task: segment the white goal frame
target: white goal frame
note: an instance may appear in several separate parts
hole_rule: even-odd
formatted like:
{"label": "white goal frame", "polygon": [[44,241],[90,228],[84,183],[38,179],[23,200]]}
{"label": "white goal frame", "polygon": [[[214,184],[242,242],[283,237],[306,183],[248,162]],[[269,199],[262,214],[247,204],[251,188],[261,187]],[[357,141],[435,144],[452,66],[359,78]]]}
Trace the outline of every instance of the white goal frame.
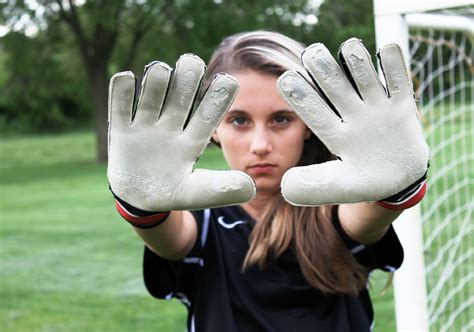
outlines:
{"label": "white goal frame", "polygon": [[[429,321],[423,252],[422,227],[420,208],[417,206],[404,212],[397,220],[394,225],[405,250],[405,257],[403,265],[395,274],[394,284],[397,331],[429,331]],[[461,31],[468,31],[472,34],[474,28],[473,21],[464,17],[458,17],[454,19],[441,15],[422,13],[427,11],[472,5],[474,0],[374,0],[375,29],[377,47],[396,42],[402,49],[409,69],[409,27],[452,30]]]}

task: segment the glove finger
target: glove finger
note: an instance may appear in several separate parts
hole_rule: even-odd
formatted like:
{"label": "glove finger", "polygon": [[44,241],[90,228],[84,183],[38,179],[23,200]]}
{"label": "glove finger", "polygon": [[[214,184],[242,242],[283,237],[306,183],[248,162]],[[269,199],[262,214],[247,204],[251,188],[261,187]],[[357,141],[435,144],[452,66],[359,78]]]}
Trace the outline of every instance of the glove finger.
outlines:
{"label": "glove finger", "polygon": [[377,100],[381,98],[387,98],[385,91],[379,79],[376,71],[372,63],[370,55],[361,42],[361,41],[355,38],[351,38],[342,44],[339,53],[344,66],[347,68],[363,100]]}
{"label": "glove finger", "polygon": [[224,74],[220,74],[214,79],[186,129],[184,134],[188,136],[190,140],[208,141],[221,120],[225,113],[231,105],[238,91],[238,83],[231,76]]}
{"label": "glove finger", "polygon": [[116,74],[111,78],[109,86],[109,108],[108,112],[109,122],[109,136],[111,131],[122,130],[130,127],[132,113],[135,95],[135,77],[132,72],[126,71],[128,72],[121,72]]}
{"label": "glove finger", "polygon": [[282,179],[282,194],[285,200],[293,205],[300,206],[315,206],[329,204],[352,203],[370,200],[367,194],[373,192],[366,189],[366,182],[359,178],[358,173],[352,166],[339,160],[326,162],[322,164],[298,167],[292,168],[285,173]]}
{"label": "glove finger", "polygon": [[340,118],[334,112],[324,101],[320,95],[309,84],[301,75],[294,71],[288,71],[279,77],[277,84],[278,91],[281,95],[322,142],[331,150],[332,140],[341,130],[340,127],[343,125]]}
{"label": "glove finger", "polygon": [[187,177],[183,185],[183,189],[179,196],[180,200],[181,209],[197,209],[241,204],[249,201],[255,196],[256,192],[255,184],[251,177],[244,173],[239,171],[219,171],[203,170],[199,169],[194,171],[191,175]]}
{"label": "glove finger", "polygon": [[189,113],[193,106],[203,76],[205,71],[205,64],[198,56],[191,54],[185,54],[178,60],[174,74],[171,80],[171,85],[166,100],[164,109],[160,117],[159,121],[162,125],[171,130],[182,130]]}
{"label": "glove finger", "polygon": [[335,60],[327,49],[323,44],[317,43],[306,48],[302,55],[302,61],[305,68],[318,86],[344,119],[344,114],[349,114],[357,110],[364,104],[346,76]]}
{"label": "glove finger", "polygon": [[139,124],[142,126],[151,126],[157,121],[164,102],[167,89],[170,79],[172,70],[166,63],[156,62],[147,68],[142,83],[142,89],[141,91],[137,109],[134,120],[134,125]]}
{"label": "glove finger", "polygon": [[399,46],[395,44],[391,44],[385,46],[380,49],[378,55],[380,59],[381,66],[385,79],[390,98],[404,98],[408,96],[412,100],[413,92],[411,82],[403,57],[402,52]]}

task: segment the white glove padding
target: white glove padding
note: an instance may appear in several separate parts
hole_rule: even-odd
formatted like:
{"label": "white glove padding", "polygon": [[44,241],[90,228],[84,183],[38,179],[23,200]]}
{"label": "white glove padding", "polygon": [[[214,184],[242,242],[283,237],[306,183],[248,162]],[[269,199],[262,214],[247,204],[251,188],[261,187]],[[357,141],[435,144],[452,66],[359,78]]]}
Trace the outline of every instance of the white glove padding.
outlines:
{"label": "white glove padding", "polygon": [[255,186],[253,180],[243,172],[225,171],[193,170],[193,166],[209,142],[212,134],[232,102],[238,90],[238,83],[231,77],[224,74],[216,76],[200,104],[184,129],[185,122],[191,112],[205,69],[205,63],[198,57],[187,53],[178,60],[175,71],[165,64],[158,62],[151,65],[146,72],[142,84],[142,90],[134,113],[135,77],[131,72],[118,73],[112,77],[109,89],[109,150],[107,175],[112,191],[123,200],[137,208],[148,211],[188,210],[244,203],[255,196]]}
{"label": "white glove padding", "polygon": [[[279,77],[278,88],[280,93],[307,125],[339,160],[332,161],[317,165],[294,167],[285,173],[282,180],[282,194],[287,201],[294,205],[311,206],[329,204],[379,201],[403,190],[419,179],[426,173],[429,159],[429,149],[424,139],[410,82],[400,49],[396,44],[384,46],[379,52],[379,56],[386,83],[387,92],[380,81],[367,51],[358,39],[350,39],[341,45],[339,53],[346,71],[342,70],[323,44],[313,44],[304,51],[302,58],[303,65],[320,90],[320,94],[300,75],[292,70]],[[337,111],[340,117],[333,110]]]}

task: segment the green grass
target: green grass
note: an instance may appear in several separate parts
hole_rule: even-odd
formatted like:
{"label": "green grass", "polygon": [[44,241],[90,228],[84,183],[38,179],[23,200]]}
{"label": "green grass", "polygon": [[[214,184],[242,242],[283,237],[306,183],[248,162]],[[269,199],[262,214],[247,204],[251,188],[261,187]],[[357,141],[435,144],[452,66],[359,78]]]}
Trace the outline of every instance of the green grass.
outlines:
{"label": "green grass", "polygon": [[[184,331],[186,314],[183,306],[177,301],[158,301],[149,296],[142,283],[142,242],[115,211],[107,183],[105,166],[94,163],[94,136],[90,133],[77,133],[54,136],[35,136],[7,138],[0,141],[0,258],[0,331]],[[372,282],[375,296],[376,330],[395,331],[392,291],[383,296],[377,295],[383,288],[387,274],[375,273]],[[218,149],[209,149],[198,162],[201,168],[225,168],[225,164]]]}

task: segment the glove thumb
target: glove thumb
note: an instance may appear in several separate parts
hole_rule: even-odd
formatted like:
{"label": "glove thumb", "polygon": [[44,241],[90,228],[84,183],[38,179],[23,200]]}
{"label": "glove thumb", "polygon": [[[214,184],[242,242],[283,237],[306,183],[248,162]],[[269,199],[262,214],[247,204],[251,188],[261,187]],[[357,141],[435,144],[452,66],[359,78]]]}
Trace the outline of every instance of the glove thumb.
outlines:
{"label": "glove thumb", "polygon": [[216,207],[241,204],[251,200],[255,196],[256,192],[255,184],[251,177],[244,173],[239,171],[217,171],[198,169],[190,174],[184,182],[183,187],[187,189],[180,193],[180,203],[188,209],[199,209],[205,207]]}
{"label": "glove thumb", "polygon": [[339,160],[335,160],[321,164],[291,168],[283,175],[281,186],[283,196],[286,201],[295,206],[315,206],[329,204],[352,203],[355,197],[360,198],[366,196],[365,189],[368,185],[362,181],[356,169],[352,166]]}

